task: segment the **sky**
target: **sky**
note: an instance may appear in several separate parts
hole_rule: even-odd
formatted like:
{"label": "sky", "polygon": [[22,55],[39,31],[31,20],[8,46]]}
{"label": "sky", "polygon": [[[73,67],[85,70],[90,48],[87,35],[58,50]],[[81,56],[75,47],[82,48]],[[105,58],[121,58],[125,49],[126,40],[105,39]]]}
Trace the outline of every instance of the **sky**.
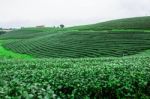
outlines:
{"label": "sky", "polygon": [[131,17],[146,16],[150,16],[150,0],[0,0],[0,27],[6,28],[27,27],[31,27],[40,25],[51,26],[59,26],[59,24],[63,24],[66,26],[74,26],[78,25],[91,24],[105,21],[114,19]]}

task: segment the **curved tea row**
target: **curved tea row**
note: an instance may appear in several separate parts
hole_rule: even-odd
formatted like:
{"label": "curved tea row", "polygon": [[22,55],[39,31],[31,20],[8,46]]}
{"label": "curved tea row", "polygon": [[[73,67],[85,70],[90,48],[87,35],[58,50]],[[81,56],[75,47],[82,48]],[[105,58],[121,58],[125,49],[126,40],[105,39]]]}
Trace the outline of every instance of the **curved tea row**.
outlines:
{"label": "curved tea row", "polygon": [[108,32],[71,32],[53,35],[31,39],[28,39],[10,42],[4,45],[4,47],[18,53],[27,54],[34,55],[32,56],[38,57],[42,57],[46,58],[47,57],[64,58],[69,57],[73,58],[88,57],[110,57],[108,56],[120,57],[129,55],[133,55],[148,49],[150,49],[150,33],[146,32],[120,32],[122,31],[118,32],[106,31]]}

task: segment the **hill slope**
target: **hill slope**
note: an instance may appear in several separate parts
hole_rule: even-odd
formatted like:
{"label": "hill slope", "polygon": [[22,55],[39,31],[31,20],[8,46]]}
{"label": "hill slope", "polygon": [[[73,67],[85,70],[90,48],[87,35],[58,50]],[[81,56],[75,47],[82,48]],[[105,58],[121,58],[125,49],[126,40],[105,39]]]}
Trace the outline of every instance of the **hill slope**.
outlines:
{"label": "hill slope", "polygon": [[146,32],[123,32],[119,31],[121,32],[79,32],[57,33],[52,35],[48,35],[36,38],[20,40],[12,41],[3,45],[6,48],[15,52],[25,54],[29,54],[33,56],[42,58],[49,57],[62,58],[69,57],[73,58],[86,57],[106,57],[115,56],[120,57],[122,56],[133,55],[145,50],[150,49],[150,33]]}
{"label": "hill slope", "polygon": [[[4,34],[0,35],[0,39],[4,42],[0,42],[0,49],[4,55],[4,51],[10,54],[12,50],[14,55],[16,55],[15,52],[20,53],[30,54],[31,56],[43,58],[41,59],[12,59],[0,58],[0,99],[9,99],[13,98],[34,99],[52,99],[58,98],[67,99],[73,99],[86,98],[101,99],[105,98],[107,99],[112,98],[114,99],[131,98],[150,99],[150,66],[149,62],[150,60],[150,56],[132,56],[115,58],[109,56],[120,56],[133,55],[148,49],[150,49],[150,32],[142,29],[149,29],[147,28],[137,28],[141,30],[131,30],[128,27],[127,30],[115,30],[116,28],[101,31],[100,25],[96,27],[96,24],[93,29],[86,26],[83,28],[78,27],[63,29],[44,29],[46,28],[38,29],[33,28],[27,29],[23,29],[14,31]],[[148,27],[147,24],[145,20],[145,27]],[[80,58],[82,57],[91,57],[89,58]],[[90,58],[92,57],[100,57],[98,58]],[[67,57],[74,57],[72,58],[65,58]],[[48,58],[53,56],[54,58]],[[6,51],[9,49],[11,51]],[[48,59],[45,59],[46,56]]]}
{"label": "hill slope", "polygon": [[[101,23],[97,24],[84,26],[69,28],[64,29],[42,28],[38,29],[34,28],[23,29],[14,31],[1,35],[0,39],[6,39],[4,40],[14,39],[2,45],[6,48],[15,52],[23,54],[30,54],[31,56],[43,58],[49,57],[60,58],[64,58],[69,57],[73,58],[90,57],[112,57],[110,56],[120,57],[129,55],[133,55],[146,50],[150,49],[150,34],[149,32],[145,32],[144,29],[149,29],[150,25],[150,17],[140,17],[136,18],[132,18],[115,20]],[[113,31],[117,29],[118,31]],[[132,31],[129,29],[133,29]],[[124,29],[126,30],[121,30]]]}
{"label": "hill slope", "polygon": [[24,29],[19,29],[9,32],[6,33],[0,36],[0,39],[6,40],[9,39],[26,39],[33,38],[46,35],[58,32],[59,31],[61,30],[58,28],[22,28]]}
{"label": "hill slope", "polygon": [[150,16],[146,16],[148,17],[139,17],[129,18],[114,20],[109,21],[95,24],[88,25],[82,26],[73,27],[74,29],[81,30],[95,30],[97,31],[102,30],[106,30],[121,29],[150,29]]}

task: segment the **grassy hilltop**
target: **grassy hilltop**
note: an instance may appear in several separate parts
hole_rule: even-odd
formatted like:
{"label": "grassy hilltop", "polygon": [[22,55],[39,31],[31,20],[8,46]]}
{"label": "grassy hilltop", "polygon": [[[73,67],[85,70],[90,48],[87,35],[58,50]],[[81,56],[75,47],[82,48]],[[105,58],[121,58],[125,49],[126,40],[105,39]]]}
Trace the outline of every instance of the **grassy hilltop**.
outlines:
{"label": "grassy hilltop", "polygon": [[80,26],[71,27],[62,29],[58,28],[28,28],[20,29],[5,33],[1,34],[0,35],[0,98],[5,99],[15,98],[20,99],[24,98],[27,99],[31,99],[35,98],[40,99],[73,98],[77,99],[92,98],[119,98],[137,98],[150,99],[150,63],[149,65],[150,57],[150,17],[137,17],[135,18],[129,18],[109,21],[95,24]]}

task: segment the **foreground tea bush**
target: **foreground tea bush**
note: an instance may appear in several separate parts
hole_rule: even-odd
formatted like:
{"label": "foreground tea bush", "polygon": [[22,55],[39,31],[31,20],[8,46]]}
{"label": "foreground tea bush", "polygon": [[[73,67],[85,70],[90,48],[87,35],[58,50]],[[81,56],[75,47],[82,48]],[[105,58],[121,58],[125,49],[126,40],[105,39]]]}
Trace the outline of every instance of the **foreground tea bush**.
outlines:
{"label": "foreground tea bush", "polygon": [[32,98],[37,99],[35,98],[43,99],[43,98],[47,99],[51,98],[55,99],[56,98],[74,98],[78,99],[89,98],[143,98],[150,98],[150,57],[129,57],[125,58],[106,58],[84,59],[45,59],[23,60],[16,60],[0,59],[0,98],[25,98],[30,99]]}

